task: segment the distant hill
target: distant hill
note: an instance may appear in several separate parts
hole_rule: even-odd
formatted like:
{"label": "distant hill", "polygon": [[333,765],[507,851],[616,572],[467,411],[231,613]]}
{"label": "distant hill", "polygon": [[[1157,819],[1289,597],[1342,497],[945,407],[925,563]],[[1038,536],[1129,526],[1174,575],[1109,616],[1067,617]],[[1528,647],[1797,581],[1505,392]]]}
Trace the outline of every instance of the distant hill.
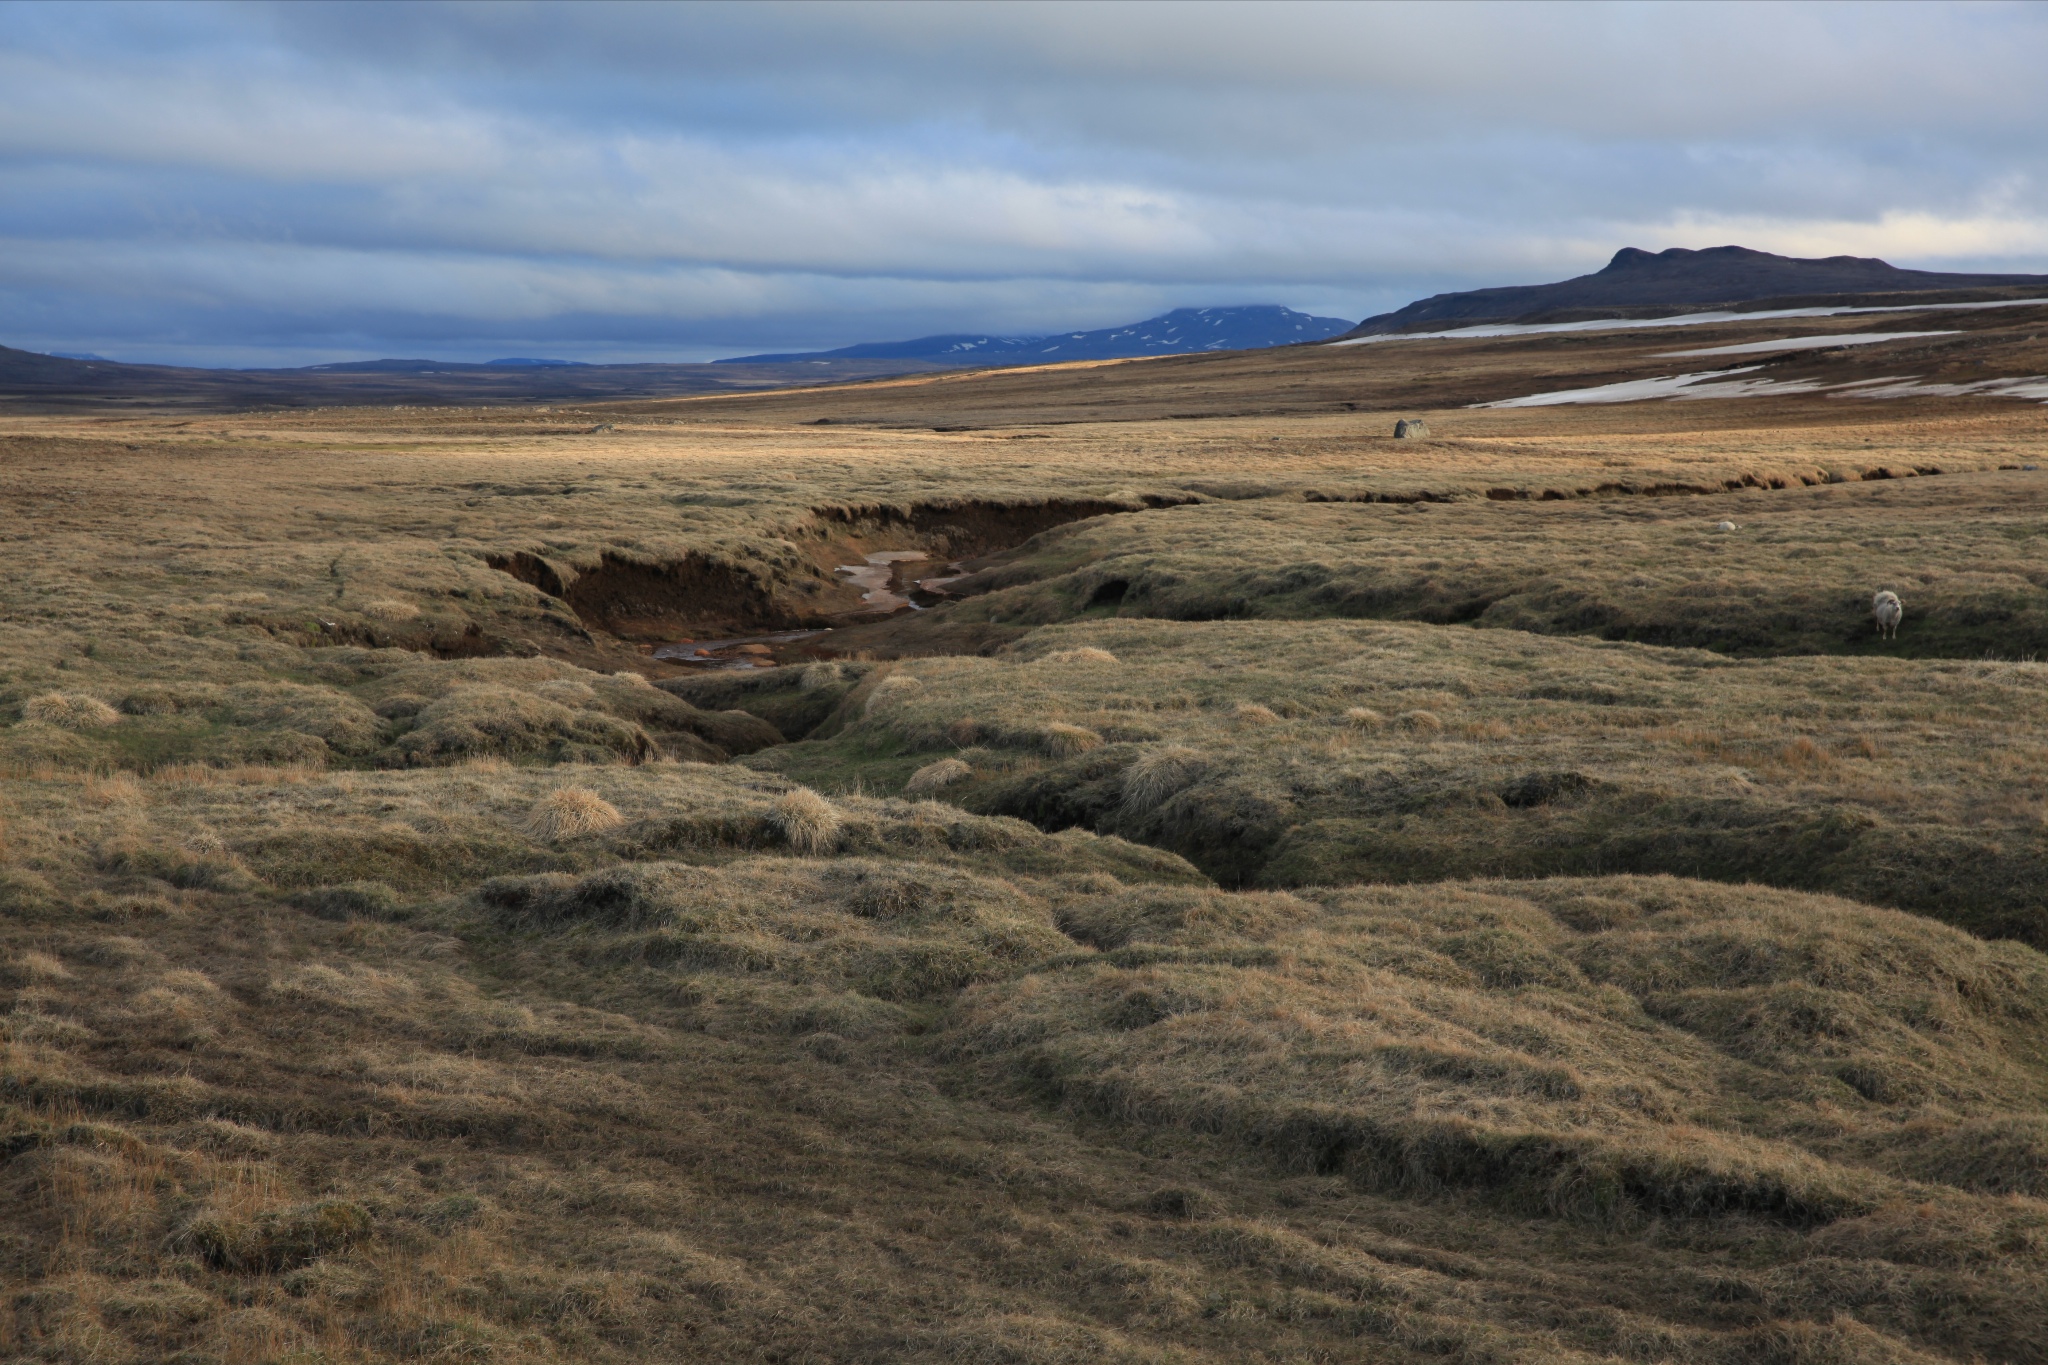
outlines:
{"label": "distant hill", "polygon": [[1250,349],[1327,339],[1346,331],[1351,323],[1274,306],[1183,309],[1130,326],[1039,337],[960,335],[853,346],[827,352],[745,357],[710,363],[595,364],[531,357],[508,357],[477,363],[394,357],[284,369],[204,369],[67,358],[0,347],[0,398],[17,411],[107,404],[208,409],[364,404],[567,403],[699,394],[865,380],[940,369]]}
{"label": "distant hill", "polygon": [[570,403],[713,393],[808,384],[854,382],[936,367],[913,361],[846,359],[777,365],[644,364],[600,365],[513,358],[480,363],[395,359],[269,370],[226,370],[79,360],[0,346],[0,400],[11,412],[114,405],[215,410],[332,405]]}
{"label": "distant hill", "polygon": [[248,371],[254,373],[402,374],[431,374],[542,368],[592,368],[585,363],[551,359],[505,358],[482,362],[454,362],[417,359],[386,359],[352,362],[336,362],[290,370]]}
{"label": "distant hill", "polygon": [[827,351],[744,356],[714,364],[785,363],[842,359],[911,360],[942,366],[1013,365],[1261,348],[1327,339],[1350,330],[1348,320],[1318,317],[1274,305],[1179,309],[1143,322],[1095,330],[1026,337],[979,334],[947,334],[899,342],[865,343]]}
{"label": "distant hill", "polygon": [[1732,245],[1700,250],[1675,248],[1655,253],[1624,247],[1602,271],[1553,284],[1492,288],[1436,295],[1361,322],[1345,335],[1362,336],[1494,322],[1549,320],[1548,314],[1612,315],[1623,310],[1672,309],[1825,296],[1914,293],[2020,286],[2048,289],[2048,275],[1980,275],[1900,269],[1874,257],[1791,258]]}

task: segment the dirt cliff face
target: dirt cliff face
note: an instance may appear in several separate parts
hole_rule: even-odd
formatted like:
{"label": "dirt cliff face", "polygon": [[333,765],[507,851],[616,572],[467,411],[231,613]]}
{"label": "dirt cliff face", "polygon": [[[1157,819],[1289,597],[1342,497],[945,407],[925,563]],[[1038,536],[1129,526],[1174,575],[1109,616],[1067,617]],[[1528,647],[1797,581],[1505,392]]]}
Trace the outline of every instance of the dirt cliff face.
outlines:
{"label": "dirt cliff face", "polygon": [[666,554],[610,548],[547,555],[531,548],[488,553],[486,563],[564,603],[587,628],[626,641],[660,641],[830,627],[863,612],[862,596],[838,571],[880,551],[915,551],[942,565],[1020,547],[1044,531],[1079,521],[1194,501],[1193,496],[1158,493],[1133,498],[952,499],[928,501],[830,504],[725,549]]}

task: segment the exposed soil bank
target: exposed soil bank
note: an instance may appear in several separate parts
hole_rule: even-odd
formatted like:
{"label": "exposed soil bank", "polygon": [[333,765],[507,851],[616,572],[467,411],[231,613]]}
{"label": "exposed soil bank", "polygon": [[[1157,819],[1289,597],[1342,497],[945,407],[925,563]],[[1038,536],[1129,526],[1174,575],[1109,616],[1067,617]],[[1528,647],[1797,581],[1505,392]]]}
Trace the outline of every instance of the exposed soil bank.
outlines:
{"label": "exposed soil bank", "polygon": [[1184,504],[1200,500],[1192,495],[1174,496],[1150,495],[1134,502],[1102,499],[1056,499],[1022,504],[964,500],[903,505],[861,504],[815,508],[810,525],[789,532],[856,548],[861,556],[878,550],[919,549],[935,559],[966,560],[1014,548],[1048,529],[1089,518]]}
{"label": "exposed soil bank", "polygon": [[1042,532],[1077,521],[1197,501],[1196,496],[1152,496],[1134,500],[1059,499],[1009,503],[969,499],[901,504],[855,504],[818,507],[797,524],[780,528],[775,540],[748,542],[728,550],[694,550],[666,558],[611,547],[591,552],[550,553],[520,548],[490,554],[487,563],[563,602],[587,628],[622,640],[663,643],[820,629],[857,622],[877,609],[864,595],[874,586],[841,573],[843,566],[884,556],[916,555],[942,566],[1020,547]]}
{"label": "exposed soil bank", "polygon": [[733,559],[692,552],[673,559],[642,561],[614,551],[602,551],[595,565],[583,568],[523,551],[489,557],[490,564],[565,602],[587,626],[627,640],[666,640],[708,629],[734,634],[799,628],[818,623],[818,613],[801,614],[782,599],[774,575]]}
{"label": "exposed soil bank", "polygon": [[[667,555],[614,547],[568,550],[517,548],[490,554],[487,563],[562,602],[587,631],[616,641],[663,645],[757,637],[786,632],[876,625],[873,575],[844,573],[845,565],[878,564],[877,556],[921,555],[937,568],[961,563],[965,571],[946,595],[975,596],[1038,576],[1020,565],[978,562],[1015,554],[1047,531],[1100,517],[1208,501],[1197,492],[1150,494],[1129,499],[1059,498],[1015,502],[965,498],[906,503],[846,503],[820,506],[762,538]],[[1706,496],[1747,489],[1796,489],[1834,483],[1914,478],[1942,474],[1940,466],[1892,464],[1845,473],[1816,468],[1752,471],[1711,482],[1607,480],[1582,486],[1427,487],[1413,490],[1311,487],[1296,493],[1305,503],[1372,503],[1549,502],[1616,498]],[[953,652],[932,642],[895,642],[890,638],[846,646],[895,653]],[[1134,582],[1103,583],[1088,607],[1115,607]],[[891,572],[886,587],[901,596],[927,573]],[[1496,594],[1473,594],[1474,609],[1441,618],[1451,623],[1466,620],[1489,607]],[[1202,619],[1219,612],[1163,612]],[[841,652],[836,638],[828,652],[814,646],[803,653]]]}
{"label": "exposed soil bank", "polygon": [[[1942,475],[1944,469],[1934,465],[1889,464],[1860,468],[1852,478],[1841,471],[1817,470],[1750,472],[1713,482],[1611,480],[1589,485],[1553,486],[1495,486],[1484,489],[1485,499],[1492,501],[1563,501],[1588,498],[1706,496],[1749,489],[1778,490],[1859,481],[1866,482]],[[1409,492],[1307,489],[1302,494],[1304,502],[1415,503],[1451,503],[1469,499],[1466,491],[1420,489]]]}

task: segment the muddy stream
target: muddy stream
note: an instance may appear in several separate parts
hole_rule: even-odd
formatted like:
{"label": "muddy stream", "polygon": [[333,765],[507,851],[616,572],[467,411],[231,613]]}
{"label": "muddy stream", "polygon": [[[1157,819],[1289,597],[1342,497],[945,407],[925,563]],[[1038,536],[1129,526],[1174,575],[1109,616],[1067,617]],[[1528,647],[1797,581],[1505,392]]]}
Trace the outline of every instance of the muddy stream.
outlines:
{"label": "muddy stream", "polygon": [[[964,575],[958,562],[945,564],[945,574],[919,577],[920,570],[928,570],[935,562],[921,550],[879,551],[865,555],[863,564],[838,565],[834,571],[862,590],[863,608],[845,618],[848,624],[863,624],[907,611],[923,610],[949,597],[948,586]],[[832,635],[831,627],[707,641],[683,640],[657,647],[653,658],[715,669],[744,669],[774,666],[777,647]]]}

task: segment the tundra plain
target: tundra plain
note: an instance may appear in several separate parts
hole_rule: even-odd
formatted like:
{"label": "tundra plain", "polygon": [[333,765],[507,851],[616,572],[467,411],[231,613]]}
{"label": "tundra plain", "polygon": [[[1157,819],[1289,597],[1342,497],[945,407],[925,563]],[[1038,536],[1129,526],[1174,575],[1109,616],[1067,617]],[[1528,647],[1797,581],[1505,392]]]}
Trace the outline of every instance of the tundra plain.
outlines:
{"label": "tundra plain", "polygon": [[[1672,373],[1672,339],[1625,333],[1321,348],[901,379],[785,393],[560,407],[0,414],[0,1037],[0,1354],[19,1361],[1336,1362],[2048,1361],[2048,748],[2047,408],[1967,386],[2048,369],[2034,308],[1954,315],[1955,334],[1771,359],[1787,390],[1700,401],[1490,410],[1466,404]],[[845,567],[883,553],[928,555],[930,609],[867,618]],[[1689,347],[1842,331],[1836,319],[1687,328]],[[664,644],[774,637],[708,667],[656,656]],[[1867,612],[1879,587],[1906,601],[1898,640],[1878,641]],[[1859,379],[1923,386],[1884,400],[1854,396]],[[1397,416],[1427,417],[1431,439],[1392,440]]]}

